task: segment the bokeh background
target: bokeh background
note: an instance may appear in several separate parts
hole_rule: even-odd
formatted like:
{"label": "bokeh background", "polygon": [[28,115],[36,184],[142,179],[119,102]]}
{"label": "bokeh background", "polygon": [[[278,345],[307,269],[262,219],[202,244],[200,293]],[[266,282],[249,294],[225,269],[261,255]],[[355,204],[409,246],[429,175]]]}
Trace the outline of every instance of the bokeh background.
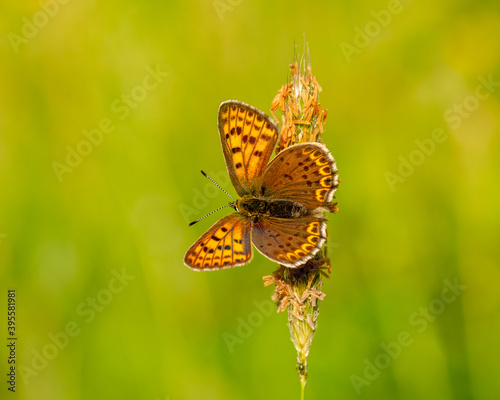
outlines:
{"label": "bokeh background", "polygon": [[[198,173],[203,168],[234,194],[226,175],[216,127],[217,106],[226,99],[239,99],[267,111],[278,89],[286,82],[295,44],[301,44],[305,33],[315,74],[323,88],[320,104],[329,111],[324,139],[337,161],[342,182],[336,196],[341,210],[329,220],[329,247],[334,271],[322,288],[326,294],[309,358],[308,399],[499,399],[500,287],[499,254],[500,6],[497,1],[388,2],[384,1],[319,2],[230,0],[147,2],[33,0],[20,2],[5,0],[0,17],[0,280],[2,302],[0,368],[3,378],[7,370],[6,325],[7,289],[17,289],[17,394],[8,394],[6,382],[0,387],[1,398],[38,399],[299,399],[299,380],[295,370],[296,356],[286,325],[286,314],[268,313],[272,289],[263,287],[261,276],[270,274],[276,267],[257,253],[249,266],[210,273],[195,273],[182,264],[183,255],[194,240],[227,211],[223,211],[190,228],[186,224],[230,200]],[[409,340],[388,361],[382,346],[398,340],[401,334]],[[108,133],[89,133],[96,144],[85,145],[86,133],[99,128]],[[454,292],[443,291],[447,284],[464,286]],[[419,155],[419,143],[427,143],[427,154]],[[429,143],[437,129],[443,141]]]}

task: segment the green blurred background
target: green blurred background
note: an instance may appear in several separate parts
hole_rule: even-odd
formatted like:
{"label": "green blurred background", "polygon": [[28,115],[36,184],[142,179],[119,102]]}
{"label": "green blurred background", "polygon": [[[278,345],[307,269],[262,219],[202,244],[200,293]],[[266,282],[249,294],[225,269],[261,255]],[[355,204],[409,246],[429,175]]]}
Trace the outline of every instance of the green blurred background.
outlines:
{"label": "green blurred background", "polygon": [[[7,369],[6,326],[7,288],[17,289],[18,376],[15,396],[2,383],[0,398],[39,399],[299,399],[295,352],[286,325],[287,315],[267,313],[273,289],[263,287],[262,278],[276,268],[258,253],[248,267],[201,274],[184,267],[182,257],[193,241],[227,211],[223,211],[188,229],[187,223],[229,201],[198,173],[201,168],[210,173],[230,192],[216,126],[217,106],[226,99],[239,99],[267,111],[278,89],[286,82],[296,43],[308,40],[314,73],[323,88],[320,104],[329,111],[324,140],[336,158],[342,182],[337,193],[340,212],[329,217],[329,246],[334,272],[324,284],[325,297],[309,359],[306,399],[500,399],[498,356],[500,352],[499,190],[500,72],[500,4],[496,1],[389,2],[385,1],[320,2],[228,0],[151,2],[29,1],[2,1],[0,55],[0,273],[2,302],[0,368],[4,380]],[[85,133],[101,126],[110,133],[94,134],[95,145],[85,147]],[[404,335],[408,346],[393,345],[391,359],[382,348]],[[467,287],[446,294],[447,303],[440,300],[445,286],[456,283]],[[435,129],[442,129],[441,142],[429,142]],[[76,149],[87,154],[79,160],[67,156]],[[418,143],[427,143],[427,154],[420,152]],[[227,337],[240,339],[229,346]]]}

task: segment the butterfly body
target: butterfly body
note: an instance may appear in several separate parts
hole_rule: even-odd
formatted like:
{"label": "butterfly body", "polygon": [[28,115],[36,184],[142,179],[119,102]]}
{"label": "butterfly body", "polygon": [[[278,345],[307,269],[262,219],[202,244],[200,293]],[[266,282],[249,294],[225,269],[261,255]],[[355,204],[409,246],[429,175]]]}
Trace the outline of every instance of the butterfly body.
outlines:
{"label": "butterfly body", "polygon": [[285,199],[263,198],[254,197],[249,195],[242,198],[236,202],[237,211],[250,218],[255,223],[262,219],[267,217],[288,219],[297,218],[308,215],[312,212],[309,209],[301,204],[294,201]]}
{"label": "butterfly body", "polygon": [[220,105],[218,120],[219,132],[224,156],[229,175],[236,191],[241,197],[232,204],[236,212],[220,219],[190,247],[184,258],[184,264],[195,270],[214,270],[247,264],[253,258],[251,242],[265,256],[271,260],[291,268],[299,267],[315,256],[326,240],[326,219],[322,211],[331,210],[331,202],[338,183],[338,172],[335,161],[326,147],[320,143],[304,143],[285,148],[269,163],[278,135],[278,129],[266,114],[253,107],[239,101],[226,101]]}

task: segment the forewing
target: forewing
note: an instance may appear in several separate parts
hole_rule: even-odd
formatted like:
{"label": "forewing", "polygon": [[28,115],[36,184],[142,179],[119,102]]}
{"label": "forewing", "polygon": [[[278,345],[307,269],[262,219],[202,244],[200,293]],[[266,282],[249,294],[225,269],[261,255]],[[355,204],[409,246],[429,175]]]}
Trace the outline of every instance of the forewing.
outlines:
{"label": "forewing", "polygon": [[249,105],[238,101],[231,100],[222,103],[219,109],[218,118],[218,127],[224,156],[228,172],[236,192],[241,196],[252,193],[259,187],[266,166],[272,154],[278,135],[278,129],[269,117],[261,111]]}
{"label": "forewing", "polygon": [[256,248],[265,256],[271,260],[290,268],[299,267],[313,257],[320,249],[326,239],[326,219],[320,214],[292,219],[285,219],[269,217],[259,219],[253,226],[252,231],[252,240]]}
{"label": "forewing", "polygon": [[302,204],[312,210],[321,207],[328,210],[338,183],[338,172],[334,158],[323,143],[304,143],[292,146],[282,151],[270,162],[265,171],[262,184],[261,192],[263,196],[293,200]]}
{"label": "forewing", "polygon": [[249,219],[238,213],[233,213],[221,219],[205,232],[188,250],[184,258],[184,264],[190,268],[199,271],[224,269],[244,265],[251,261],[252,256],[251,239],[251,224]]}

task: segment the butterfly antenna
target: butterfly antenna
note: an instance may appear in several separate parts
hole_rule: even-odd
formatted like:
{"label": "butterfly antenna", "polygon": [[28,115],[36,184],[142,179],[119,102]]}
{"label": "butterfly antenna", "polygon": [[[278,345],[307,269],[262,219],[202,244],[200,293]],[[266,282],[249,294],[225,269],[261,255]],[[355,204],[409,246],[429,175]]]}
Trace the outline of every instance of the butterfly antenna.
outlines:
{"label": "butterfly antenna", "polygon": [[[235,200],[230,194],[226,191],[216,182],[202,170],[201,169],[201,173],[213,183],[222,191],[226,194],[232,199]],[[216,209],[215,211],[217,211]],[[209,213],[208,215],[210,215]]]}
{"label": "butterfly antenna", "polygon": [[189,226],[191,226],[205,218],[214,213],[224,208],[229,207],[233,207],[234,209],[234,205],[235,204],[231,203],[224,206],[220,207],[217,209],[216,209],[202,217],[197,220],[193,221],[194,222],[189,223]]}

